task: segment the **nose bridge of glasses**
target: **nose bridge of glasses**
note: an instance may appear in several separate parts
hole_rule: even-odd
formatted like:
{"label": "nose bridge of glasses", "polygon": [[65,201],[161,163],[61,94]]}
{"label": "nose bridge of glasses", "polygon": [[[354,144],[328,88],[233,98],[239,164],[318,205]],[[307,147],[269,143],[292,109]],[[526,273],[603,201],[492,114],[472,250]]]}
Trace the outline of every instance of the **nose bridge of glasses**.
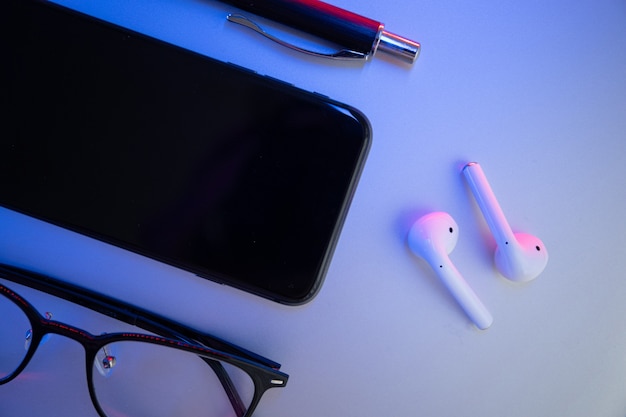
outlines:
{"label": "nose bridge of glasses", "polygon": [[38,320],[33,320],[33,317],[30,318],[31,326],[24,329],[24,348],[27,352],[33,343],[36,343],[36,348],[43,345],[50,340],[51,333],[67,337],[83,344],[87,341],[93,340],[93,335],[81,329],[59,322],[51,320],[53,316],[51,312],[45,312],[44,315],[39,317]]}
{"label": "nose bridge of glasses", "polygon": [[[25,349],[28,350],[33,341],[33,332],[32,327],[25,331]],[[42,335],[40,342],[39,340],[39,345],[43,345],[44,344],[48,341],[50,337],[50,333],[45,333],[47,334]],[[51,320],[53,316],[51,312],[46,312],[44,315],[47,321]]]}
{"label": "nose bridge of glasses", "polygon": [[42,322],[44,328],[47,333],[52,333],[64,336],[77,341],[83,344],[94,340],[94,335],[86,331],[81,329],[62,322],[51,320],[46,320]]}

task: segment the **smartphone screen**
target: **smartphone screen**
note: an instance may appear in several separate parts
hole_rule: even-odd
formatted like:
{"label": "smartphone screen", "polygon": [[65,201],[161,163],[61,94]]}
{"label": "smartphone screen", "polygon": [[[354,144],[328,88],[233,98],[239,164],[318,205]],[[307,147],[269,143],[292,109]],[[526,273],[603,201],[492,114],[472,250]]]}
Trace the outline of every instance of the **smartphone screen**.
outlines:
{"label": "smartphone screen", "polygon": [[10,208],[249,292],[286,304],[301,304],[313,298],[321,285],[370,144],[370,127],[366,118],[353,108],[320,96],[51,4],[23,0],[15,2],[10,16],[12,36],[4,39],[2,89],[6,105],[2,113],[3,134],[0,139],[0,205]]}

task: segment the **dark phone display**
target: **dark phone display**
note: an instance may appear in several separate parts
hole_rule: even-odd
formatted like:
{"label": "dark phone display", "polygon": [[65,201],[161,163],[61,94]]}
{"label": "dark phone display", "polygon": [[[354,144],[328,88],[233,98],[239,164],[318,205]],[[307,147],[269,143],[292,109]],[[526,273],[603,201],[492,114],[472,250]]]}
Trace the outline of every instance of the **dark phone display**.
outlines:
{"label": "dark phone display", "polygon": [[57,7],[22,1],[14,9],[12,38],[5,39],[2,89],[7,104],[2,116],[3,131],[0,141],[0,204],[276,301],[292,304],[308,301],[320,285],[369,144],[369,126],[365,118],[356,111],[324,98],[178,48]]}

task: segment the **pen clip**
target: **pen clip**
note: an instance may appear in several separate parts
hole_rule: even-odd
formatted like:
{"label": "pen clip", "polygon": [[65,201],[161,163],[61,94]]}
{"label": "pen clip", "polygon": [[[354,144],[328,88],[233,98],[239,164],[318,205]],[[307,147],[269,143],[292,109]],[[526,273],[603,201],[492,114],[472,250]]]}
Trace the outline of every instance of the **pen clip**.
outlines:
{"label": "pen clip", "polygon": [[287,48],[309,55],[326,58],[344,60],[362,60],[367,59],[368,55],[360,52],[344,49],[328,53],[319,52],[301,48],[297,46],[280,39],[275,36],[268,33],[256,23],[250,19],[242,15],[236,14],[230,14],[226,17],[228,21],[239,24],[253,30],[259,34]]}

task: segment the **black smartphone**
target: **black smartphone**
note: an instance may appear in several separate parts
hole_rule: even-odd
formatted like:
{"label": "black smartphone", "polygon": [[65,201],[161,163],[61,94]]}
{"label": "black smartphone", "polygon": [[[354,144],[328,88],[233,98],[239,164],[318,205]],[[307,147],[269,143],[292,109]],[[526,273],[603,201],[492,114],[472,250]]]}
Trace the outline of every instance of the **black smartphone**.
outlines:
{"label": "black smartphone", "polygon": [[5,15],[12,36],[3,38],[2,92],[4,103],[0,144],[0,205],[110,243],[211,279],[284,304],[296,305],[309,301],[317,292],[323,280],[371,141],[371,128],[365,116],[353,108],[333,100],[61,7],[44,2],[26,0],[9,2],[11,12]]}

